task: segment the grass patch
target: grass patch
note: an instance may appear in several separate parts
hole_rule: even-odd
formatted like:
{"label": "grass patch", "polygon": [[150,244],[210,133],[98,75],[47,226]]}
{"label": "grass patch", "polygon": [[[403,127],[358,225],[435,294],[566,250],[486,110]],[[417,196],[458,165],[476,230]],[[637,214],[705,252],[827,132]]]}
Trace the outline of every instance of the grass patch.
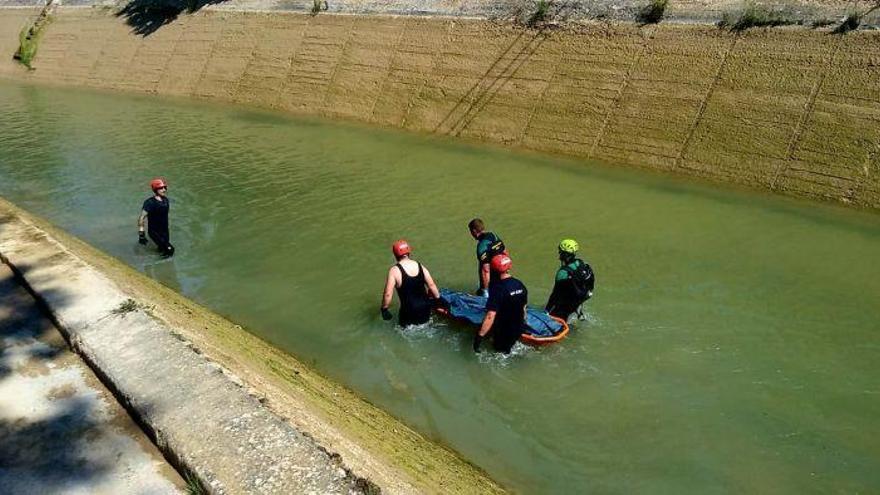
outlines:
{"label": "grass patch", "polygon": [[32,64],[37,53],[39,44],[45,29],[51,18],[47,17],[36,22],[31,26],[22,29],[19,36],[20,45],[13,58],[25,66],[29,69],[33,69]]}
{"label": "grass patch", "polygon": [[311,10],[311,15],[316,15],[322,11],[328,10],[329,6],[327,0],[313,0],[313,4]]}
{"label": "grass patch", "polygon": [[853,11],[848,13],[847,13],[841,24],[836,27],[833,31],[833,33],[838,34],[843,34],[857,29],[861,23],[862,14]]}
{"label": "grass patch", "polygon": [[187,471],[184,477],[186,484],[186,495],[207,495],[207,493],[195,475]]}
{"label": "grass patch", "polygon": [[637,22],[642,25],[655,24],[661,21],[665,13],[665,11],[668,5],[668,0],[651,0],[650,3],[641,8],[636,15]]}
{"label": "grass patch", "polygon": [[826,27],[836,24],[836,21],[826,18],[820,18],[822,19],[817,19],[811,22],[810,25],[814,29]]}
{"label": "grass patch", "polygon": [[526,22],[527,26],[531,27],[535,27],[548,20],[550,16],[549,12],[550,4],[550,0],[539,0],[536,5],[535,10]]}
{"label": "grass patch", "polygon": [[139,304],[133,299],[129,298],[124,301],[118,306],[111,311],[112,314],[119,315],[123,315],[135,311],[139,309]]}
{"label": "grass patch", "polygon": [[760,27],[774,27],[786,25],[801,24],[802,22],[793,15],[783,10],[775,9],[749,1],[744,5],[742,9],[725,13],[717,24],[720,28],[729,29],[735,32],[740,32],[751,28]]}

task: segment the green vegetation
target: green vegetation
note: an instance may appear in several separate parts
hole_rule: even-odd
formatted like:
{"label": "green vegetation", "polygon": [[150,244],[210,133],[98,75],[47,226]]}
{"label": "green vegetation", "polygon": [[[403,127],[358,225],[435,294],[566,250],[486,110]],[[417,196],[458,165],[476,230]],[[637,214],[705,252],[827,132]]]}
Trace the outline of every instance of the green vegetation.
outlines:
{"label": "green vegetation", "polygon": [[668,4],[668,0],[651,0],[649,4],[646,5],[636,14],[636,21],[643,25],[659,23],[663,17]]}
{"label": "green vegetation", "polygon": [[186,495],[207,495],[207,493],[195,475],[189,472],[186,472],[184,477],[186,482]]}
{"label": "green vegetation", "polygon": [[861,23],[862,14],[855,11],[850,11],[845,17],[841,23],[841,24],[836,27],[833,32],[836,34],[843,34],[854,30],[858,28]]}
{"label": "green vegetation", "polygon": [[747,1],[742,8],[742,9],[725,13],[717,25],[721,28],[729,29],[735,32],[740,32],[755,27],[773,27],[803,23],[791,13],[781,9],[776,9],[763,5],[757,4],[751,1]]}
{"label": "green vegetation", "polygon": [[322,11],[328,10],[329,6],[327,0],[313,0],[313,4],[311,10],[311,15],[316,15]]}
{"label": "green vegetation", "polygon": [[39,43],[43,33],[51,18],[47,16],[39,18],[32,26],[23,28],[19,35],[20,45],[13,58],[30,69],[33,69],[32,63],[37,53]]}
{"label": "green vegetation", "polygon": [[817,19],[811,22],[810,25],[813,28],[820,28],[829,26],[834,25],[836,21],[826,18],[820,18],[822,19]]}
{"label": "green vegetation", "polygon": [[123,315],[137,310],[139,307],[138,303],[134,299],[129,298],[124,301],[118,306],[111,311],[112,314]]}
{"label": "green vegetation", "polygon": [[539,0],[536,5],[535,10],[532,14],[528,20],[526,24],[530,27],[535,27],[544,22],[550,17],[549,13],[550,1],[548,0]]}

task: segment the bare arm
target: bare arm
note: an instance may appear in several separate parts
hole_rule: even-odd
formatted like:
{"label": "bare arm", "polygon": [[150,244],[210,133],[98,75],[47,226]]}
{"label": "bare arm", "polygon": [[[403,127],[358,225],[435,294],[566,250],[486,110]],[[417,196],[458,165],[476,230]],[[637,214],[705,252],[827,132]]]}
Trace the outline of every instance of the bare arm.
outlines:
{"label": "bare arm", "polygon": [[490,265],[487,263],[483,263],[481,266],[480,271],[481,285],[481,289],[488,289],[490,280]]}
{"label": "bare arm", "polygon": [[426,285],[427,285],[430,293],[434,299],[439,299],[440,297],[439,291],[429,271],[423,266],[423,270],[425,278]]}
{"label": "bare arm", "polygon": [[484,337],[490,330],[494,322],[496,315],[496,311],[489,310],[486,314],[481,325],[480,329],[478,333],[479,337]]}
{"label": "bare arm", "polygon": [[383,295],[381,308],[388,308],[392,302],[393,293],[396,283],[396,271],[393,266],[389,271],[387,276],[384,290]]}
{"label": "bare arm", "polygon": [[147,216],[147,212],[144,210],[142,210],[139,216],[138,221],[138,228],[139,232],[143,232],[145,229],[145,220]]}

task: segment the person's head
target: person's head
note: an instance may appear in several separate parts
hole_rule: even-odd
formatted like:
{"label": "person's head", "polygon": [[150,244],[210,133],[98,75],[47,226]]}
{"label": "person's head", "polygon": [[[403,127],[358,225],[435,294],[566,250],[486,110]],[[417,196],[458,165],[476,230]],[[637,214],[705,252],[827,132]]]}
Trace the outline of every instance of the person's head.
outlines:
{"label": "person's head", "polygon": [[165,196],[167,189],[167,183],[164,179],[160,178],[156,178],[150,182],[150,186],[155,195]]}
{"label": "person's head", "polygon": [[476,239],[483,233],[485,229],[485,225],[482,219],[478,218],[474,218],[468,223],[468,227],[471,235]]}
{"label": "person's head", "polygon": [[564,262],[568,263],[574,260],[577,254],[579,246],[576,240],[570,239],[564,239],[558,244],[559,259]]}
{"label": "person's head", "polygon": [[402,259],[409,257],[411,252],[411,248],[407,241],[403,239],[401,239],[392,244],[392,251],[394,255],[396,260],[400,261]]}
{"label": "person's head", "polygon": [[512,261],[510,257],[506,254],[502,253],[495,256],[490,260],[490,266],[493,271],[498,273],[502,276],[508,274],[508,273],[512,267]]}

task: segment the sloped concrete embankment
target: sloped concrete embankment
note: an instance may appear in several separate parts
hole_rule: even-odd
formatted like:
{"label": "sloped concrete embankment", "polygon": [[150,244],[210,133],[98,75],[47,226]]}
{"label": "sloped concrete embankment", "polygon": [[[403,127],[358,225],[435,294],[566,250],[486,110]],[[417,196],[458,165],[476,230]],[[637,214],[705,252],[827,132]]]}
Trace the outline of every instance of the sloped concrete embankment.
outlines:
{"label": "sloped concrete embankment", "polygon": [[233,376],[195,351],[161,322],[153,318],[143,309],[126,303],[127,296],[93,268],[78,260],[39,229],[20,220],[5,216],[0,229],[0,256],[22,277],[33,292],[48,308],[71,343],[141,423],[163,452],[184,470],[194,474],[211,493],[351,493],[363,491],[369,485],[355,479],[337,460],[315,442],[273,414],[252,397]]}
{"label": "sloped concrete embankment", "polygon": [[[0,75],[28,81],[214,99],[496,143],[587,158],[873,208],[880,206],[880,33],[863,30],[835,36],[828,30],[781,28],[732,32],[705,25],[590,24],[556,29],[531,29],[474,19],[293,14],[211,11],[176,17],[142,37],[136,20],[96,9],[61,9],[43,36],[33,71],[24,71],[9,60],[0,60]],[[0,53],[13,53],[20,25],[29,13],[8,8],[0,18]]]}

